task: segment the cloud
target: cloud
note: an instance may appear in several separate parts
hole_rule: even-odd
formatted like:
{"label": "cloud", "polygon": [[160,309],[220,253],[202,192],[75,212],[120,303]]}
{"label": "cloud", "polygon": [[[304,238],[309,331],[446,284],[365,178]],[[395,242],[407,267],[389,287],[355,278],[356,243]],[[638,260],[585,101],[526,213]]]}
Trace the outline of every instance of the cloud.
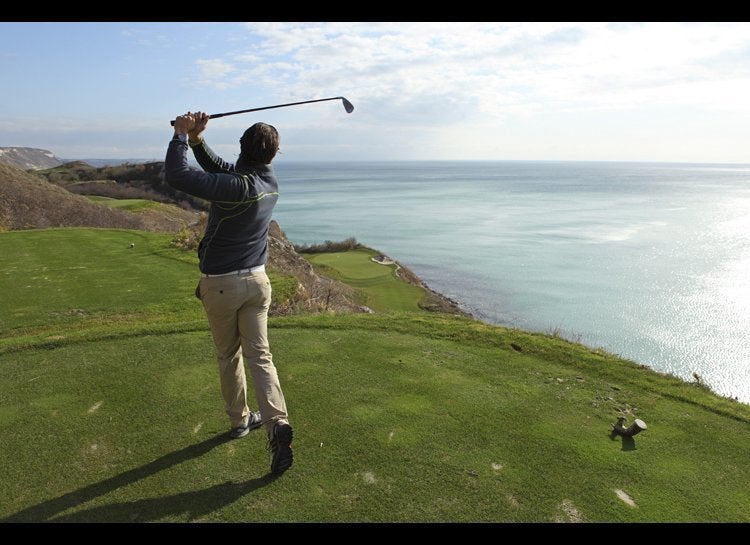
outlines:
{"label": "cloud", "polygon": [[747,68],[729,73],[714,68],[721,56],[748,48],[748,25],[699,23],[433,23],[251,23],[245,28],[260,41],[251,53],[245,53],[252,63],[243,65],[244,55],[238,55],[236,77],[226,85],[237,85],[255,79],[289,97],[310,96],[344,90],[361,101],[378,107],[381,116],[410,120],[427,104],[444,105],[445,111],[433,110],[435,120],[442,122],[488,115],[502,117],[508,113],[527,114],[549,110],[590,110],[633,107],[644,104],[678,101],[713,107],[718,105],[704,89],[719,80],[725,86],[738,85],[732,107],[750,108],[743,98]]}
{"label": "cloud", "polygon": [[234,72],[235,68],[232,64],[221,59],[215,58],[213,59],[199,59],[195,61],[198,71],[198,82],[203,85],[212,86],[221,89],[226,88],[232,85],[230,75]]}
{"label": "cloud", "polygon": [[[287,157],[399,158],[543,158],[653,160],[687,157],[691,160],[746,160],[750,83],[750,23],[588,22],[262,22],[254,23],[192,23],[166,24],[106,23],[118,32],[108,55],[94,55],[91,68],[78,54],[64,54],[65,74],[84,66],[91,75],[117,68],[118,82],[109,77],[100,85],[77,86],[64,106],[66,120],[54,120],[61,110],[50,105],[64,95],[59,85],[52,90],[19,84],[34,81],[44,55],[27,65],[2,56],[9,84],[5,89],[9,113],[0,124],[0,137],[31,142],[48,132],[51,143],[62,142],[61,134],[79,133],[98,145],[105,138],[116,138],[136,124],[143,140],[149,135],[154,148],[163,145],[165,122],[175,112],[198,105],[212,112],[346,95],[356,108],[351,117],[331,102],[312,107],[274,110],[269,116],[284,129]],[[244,128],[249,118],[237,115],[212,126],[212,139],[236,143],[236,133]],[[39,43],[56,43],[48,32],[38,35]],[[83,25],[80,32],[111,30]],[[79,44],[60,43],[60,52]],[[138,111],[143,120],[131,119],[130,111]],[[111,101],[118,92],[129,100]],[[148,74],[149,86],[143,85],[143,74]]]}

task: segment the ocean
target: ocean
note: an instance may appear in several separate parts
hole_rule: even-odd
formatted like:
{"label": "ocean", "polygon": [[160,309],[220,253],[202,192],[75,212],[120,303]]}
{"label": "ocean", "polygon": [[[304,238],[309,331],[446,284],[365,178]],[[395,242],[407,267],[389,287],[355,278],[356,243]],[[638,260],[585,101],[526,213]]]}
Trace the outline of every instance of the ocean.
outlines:
{"label": "ocean", "polygon": [[459,302],[463,308],[485,322],[553,334],[610,352],[692,382],[695,373],[715,392],[750,404],[750,165],[516,161],[322,162],[300,163],[277,161],[274,166],[281,185],[275,218],[293,243],[310,244],[354,238],[359,242],[380,251],[414,271],[431,288]]}

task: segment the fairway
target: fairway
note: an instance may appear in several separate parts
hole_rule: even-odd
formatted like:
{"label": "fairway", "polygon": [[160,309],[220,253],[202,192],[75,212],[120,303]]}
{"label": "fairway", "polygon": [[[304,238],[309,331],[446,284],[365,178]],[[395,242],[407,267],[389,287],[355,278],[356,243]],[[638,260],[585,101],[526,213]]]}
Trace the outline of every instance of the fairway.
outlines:
{"label": "fairway", "polygon": [[[295,430],[295,465],[278,480],[268,477],[269,457],[262,429],[240,440],[227,440],[228,422],[223,412],[210,334],[192,290],[196,276],[194,256],[171,249],[165,236],[117,230],[72,229],[0,233],[0,250],[10,261],[0,277],[4,320],[0,329],[0,444],[0,521],[9,522],[481,522],[713,521],[750,522],[749,407],[595,350],[550,336],[491,326],[471,319],[415,310],[343,315],[301,315],[270,319],[269,337]],[[609,434],[619,414],[646,421],[649,428],[629,443]],[[86,247],[86,269],[76,268]],[[98,280],[119,273],[120,282]],[[27,281],[26,297],[14,294]],[[135,291],[123,294],[123,282]]]}
{"label": "fairway", "polygon": [[394,264],[382,265],[371,259],[379,253],[369,249],[362,248],[345,252],[309,254],[304,256],[314,265],[322,266],[322,271],[360,290],[363,296],[364,304],[376,311],[387,311],[392,310],[415,311],[420,310],[419,304],[425,297],[425,291],[419,287],[408,284],[398,278],[398,266]]}
{"label": "fairway", "polygon": [[147,199],[117,199],[109,197],[90,195],[85,196],[90,200],[104,204],[112,208],[130,211],[142,210],[164,206],[155,201]]}

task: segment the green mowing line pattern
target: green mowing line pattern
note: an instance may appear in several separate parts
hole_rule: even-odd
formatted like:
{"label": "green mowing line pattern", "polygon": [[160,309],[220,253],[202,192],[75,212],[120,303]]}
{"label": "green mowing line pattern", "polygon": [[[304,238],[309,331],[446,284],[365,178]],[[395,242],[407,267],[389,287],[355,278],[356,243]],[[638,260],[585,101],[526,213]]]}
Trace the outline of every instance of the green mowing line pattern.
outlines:
{"label": "green mowing line pattern", "polygon": [[[0,252],[22,255],[28,268],[51,262],[40,253],[36,262],[31,246],[63,255],[94,245],[90,267],[126,267],[133,282],[153,285],[141,302],[110,296],[107,311],[78,282],[78,275],[60,268],[81,310],[98,308],[103,315],[69,316],[56,323],[49,314],[70,301],[56,294],[56,284],[36,283],[36,304],[48,317],[17,315],[0,329],[0,455],[0,522],[569,522],[750,522],[749,407],[596,350],[550,336],[491,326],[471,319],[410,310],[348,315],[300,315],[270,319],[270,342],[295,430],[295,465],[279,479],[270,478],[265,432],[257,429],[241,440],[227,441],[228,421],[223,413],[212,343],[197,300],[171,302],[184,286],[193,289],[194,259],[178,260],[156,235],[143,234],[152,252],[130,267],[120,245],[135,233],[104,230],[53,230],[0,234]],[[628,444],[609,433],[619,414],[647,421],[648,429]],[[0,274],[3,294],[25,275]],[[47,339],[57,323],[67,327],[58,340]],[[158,269],[170,282],[154,281],[152,270]],[[79,281],[93,283],[93,276],[83,275]],[[15,309],[3,299],[3,312]]]}

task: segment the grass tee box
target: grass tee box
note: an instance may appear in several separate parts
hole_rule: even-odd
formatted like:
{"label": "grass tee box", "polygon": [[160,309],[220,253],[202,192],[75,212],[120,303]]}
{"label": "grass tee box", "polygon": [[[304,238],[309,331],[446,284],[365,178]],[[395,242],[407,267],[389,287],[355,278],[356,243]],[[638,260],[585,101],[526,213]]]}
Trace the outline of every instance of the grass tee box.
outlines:
{"label": "grass tee box", "polygon": [[121,317],[135,313],[157,315],[170,311],[182,311],[199,307],[199,302],[191,300],[192,288],[197,280],[197,264],[192,255],[169,247],[170,235],[124,230],[93,229],[51,229],[45,230],[7,232],[0,234],[0,252],[4,257],[4,264],[0,278],[4,311],[0,315],[0,337],[22,328],[47,328],[104,317]]}
{"label": "grass tee box", "polygon": [[[596,350],[548,336],[492,326],[470,319],[408,309],[345,315],[299,315],[270,319],[270,341],[295,423],[295,466],[280,479],[269,479],[265,434],[253,432],[241,440],[229,441],[217,383],[213,345],[198,301],[191,296],[196,276],[194,256],[173,250],[163,236],[116,230],[73,229],[0,233],[0,248],[6,264],[0,276],[3,321],[0,330],[0,522],[277,522],[548,522],[563,521],[750,522],[749,407]],[[383,294],[363,255],[341,256],[333,263],[341,277]],[[620,414],[645,420],[649,428],[627,444],[609,432]],[[382,298],[372,304],[385,309]]]}

